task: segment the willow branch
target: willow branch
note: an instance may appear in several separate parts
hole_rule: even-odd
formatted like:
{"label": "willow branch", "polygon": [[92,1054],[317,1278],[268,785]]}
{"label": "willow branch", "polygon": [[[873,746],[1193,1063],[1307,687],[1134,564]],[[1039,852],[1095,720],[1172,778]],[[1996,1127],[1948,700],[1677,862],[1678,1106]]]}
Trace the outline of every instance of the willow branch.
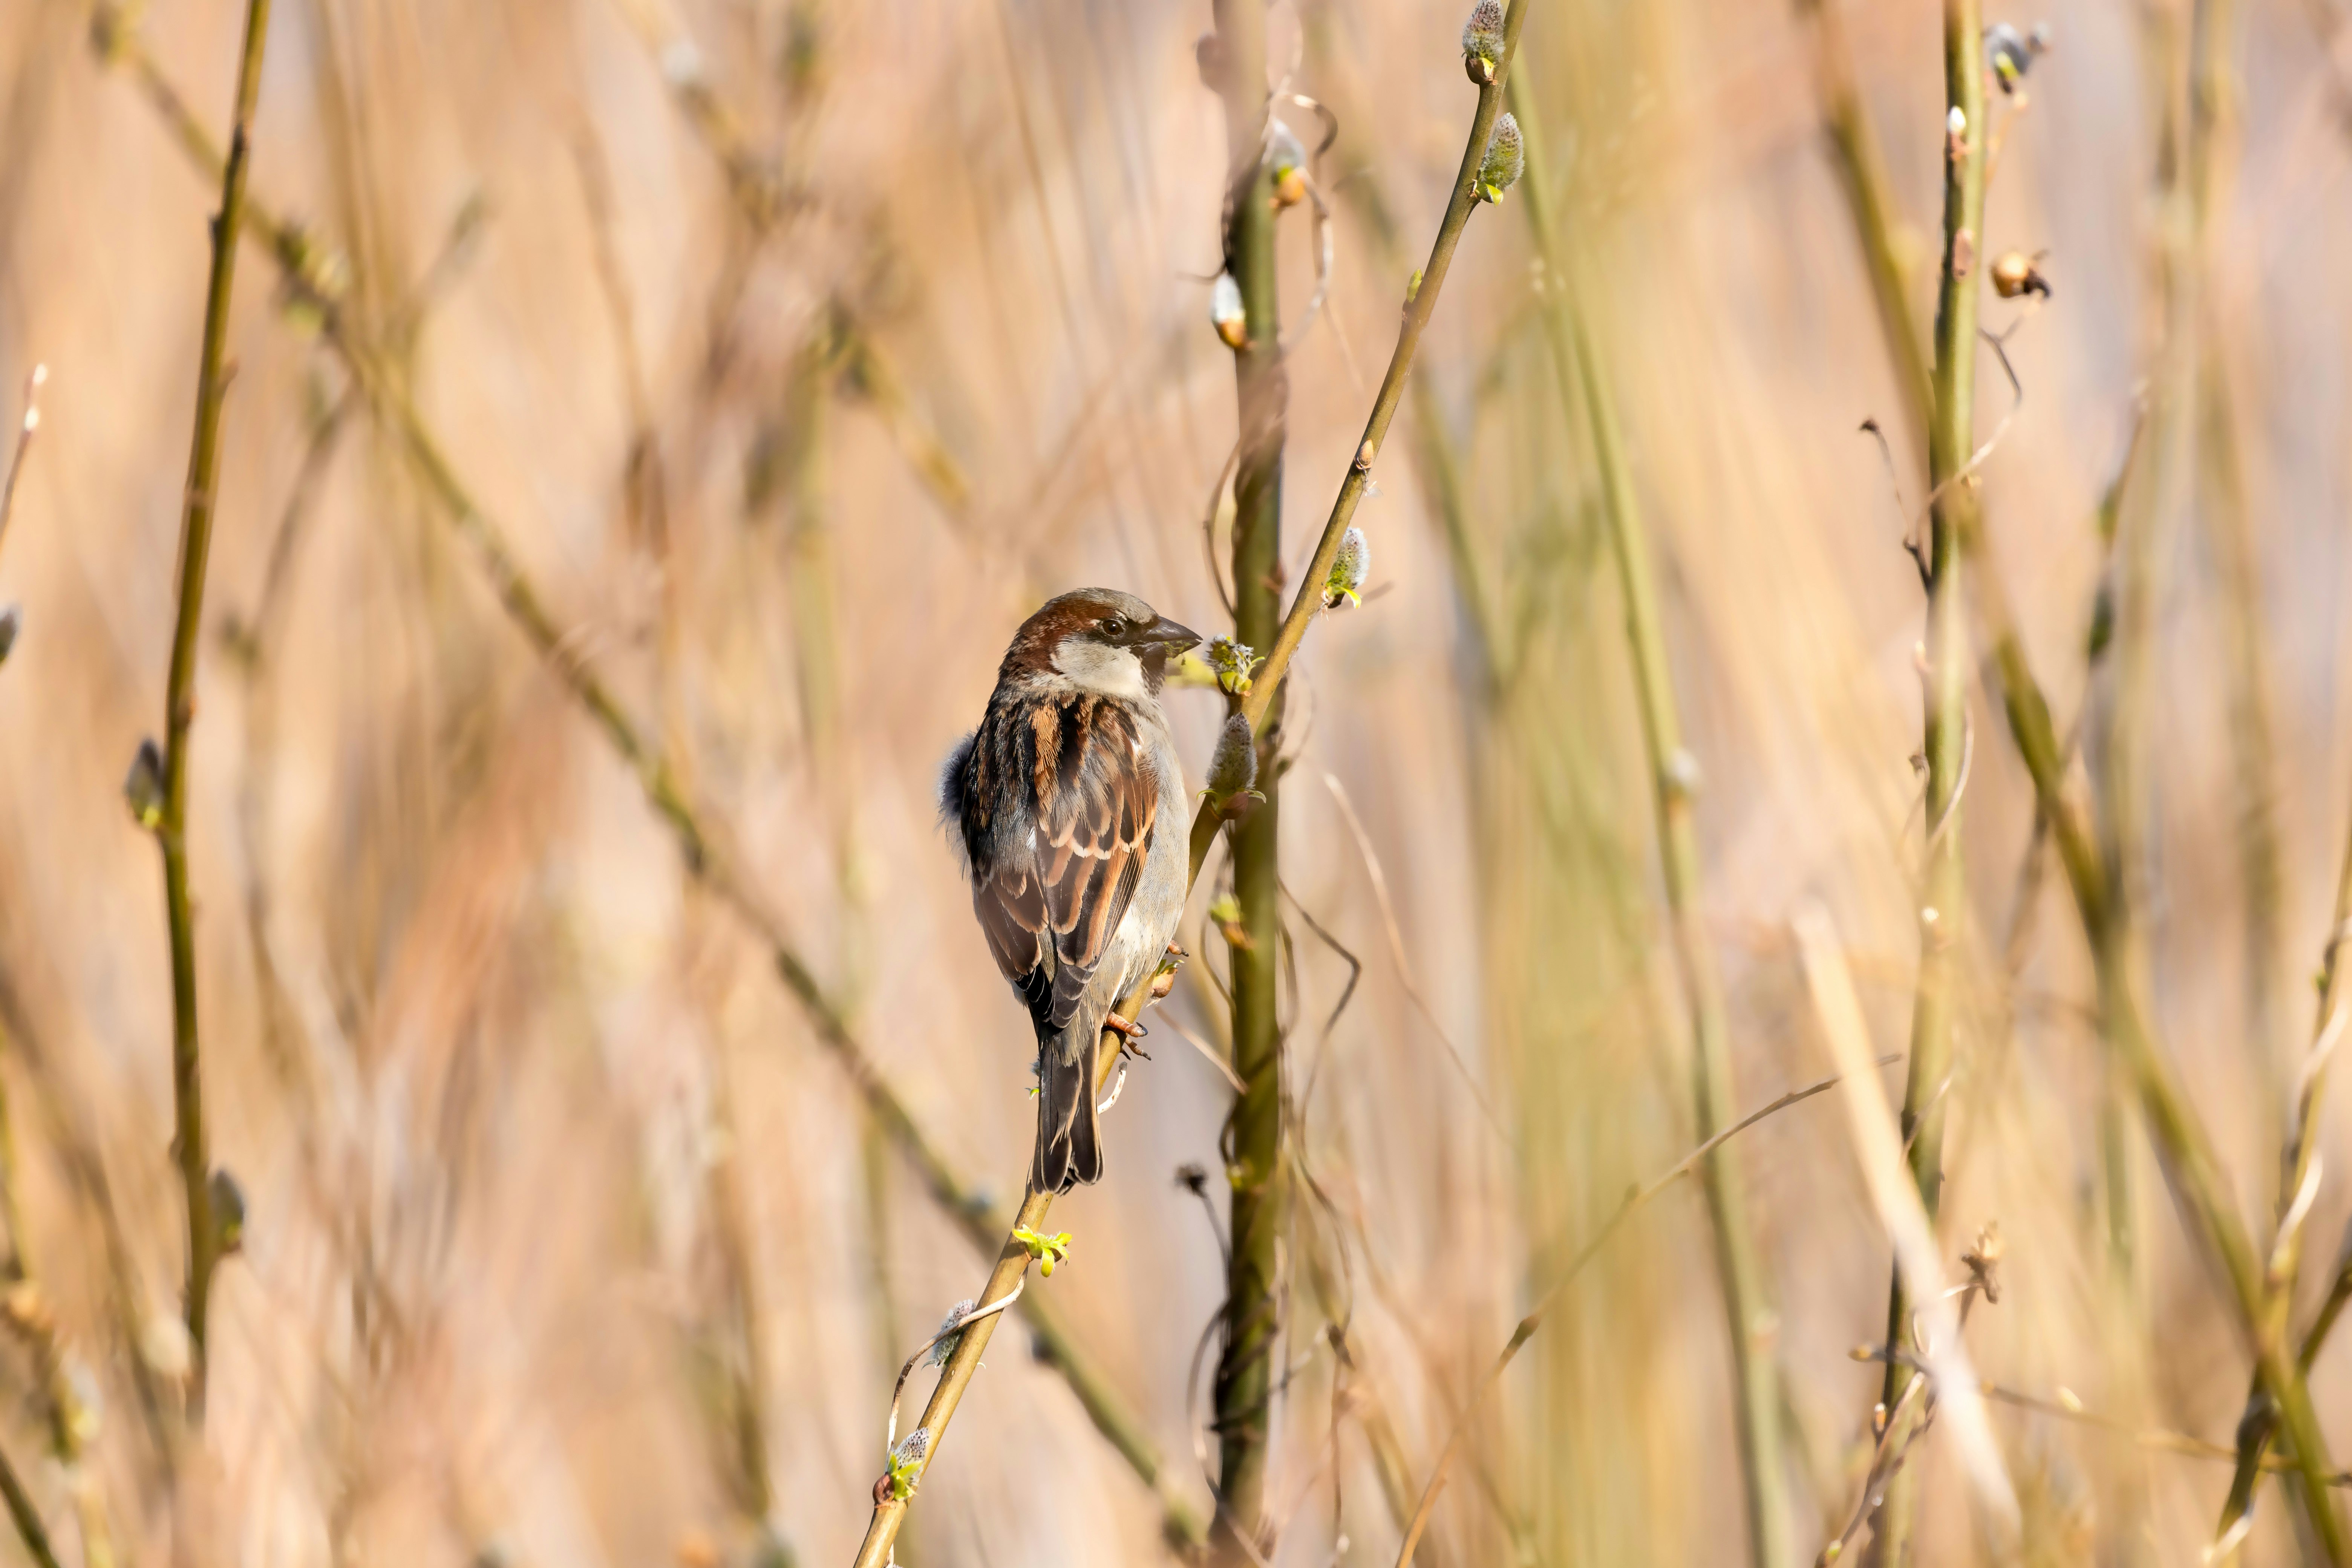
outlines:
{"label": "willow branch", "polygon": [[[1940,277],[1927,446],[1931,505],[1927,560],[1927,688],[1923,750],[1927,761],[1925,887],[1918,919],[1920,952],[1902,1125],[1918,1200],[1932,1223],[1941,1198],[1944,1106],[1938,1091],[1950,1074],[1958,976],[1956,951],[1966,893],[1958,816],[1967,740],[1967,635],[1961,578],[1961,541],[1977,527],[1977,487],[1965,477],[1972,450],[1979,252],[1989,141],[1978,0],[1946,0],[1943,47],[1948,118],[1945,142]],[[1916,1476],[1906,1471],[1890,1481],[1874,1539],[1874,1559],[1888,1568],[1907,1559]],[[1885,1343],[1891,1349],[1903,1343],[1915,1309],[1899,1268],[1889,1287]],[[1881,1398],[1893,1410],[1916,1373],[1890,1354]]]}
{"label": "willow branch", "polygon": [[1884,157],[1860,93],[1837,0],[1797,0],[1798,14],[1811,18],[1814,30],[1816,79],[1824,132],[1840,182],[1855,218],[1854,232],[1890,357],[1907,429],[1917,450],[1925,451],[1933,409],[1932,370],[1908,300],[1908,279]]}
{"label": "willow branch", "polygon": [[[1003,1314],[999,1311],[965,1320],[970,1325],[957,1340],[918,1424],[927,1439],[914,1485],[927,1473]],[[1055,1194],[1029,1192],[1008,1227],[979,1302],[1009,1305],[1011,1297],[1021,1292],[1033,1333],[1037,1333],[1042,1300],[1022,1292],[1023,1282],[1033,1258],[1018,1232],[1043,1233]],[[881,1568],[889,1562],[914,1491],[902,1499],[878,1483],[873,1514],[855,1561],[857,1568]],[[1197,1546],[1206,1540],[1206,1523],[1177,1492],[1154,1455],[1147,1480],[1160,1496],[1165,1531],[1171,1541]],[[1098,1051],[1096,1093],[1108,1082],[1119,1058],[1120,1037],[1106,1027]],[[1107,1426],[1105,1431],[1142,1474],[1139,1455],[1149,1449],[1139,1426],[1129,1426],[1127,1442]],[[1146,994],[1139,990],[1118,1004],[1118,1016],[1130,1022],[1139,1011]],[[1045,1360],[1053,1361],[1055,1352],[1041,1332],[1038,1340]]]}
{"label": "willow branch", "polygon": [[162,852],[173,974],[175,1151],[185,1199],[188,1241],[185,1315],[193,1347],[191,1411],[201,1415],[206,1357],[206,1316],[210,1283],[223,1245],[210,1203],[210,1172],[202,1101],[194,927],[186,863],[187,760],[205,575],[215,511],[221,411],[226,388],[224,363],[235,268],[248,174],[250,126],[257,97],[269,0],[248,0],[230,138],[222,173],[221,205],[212,226],[212,257],[181,531],[178,609],[166,694],[163,803],[155,832]]}
{"label": "willow branch", "polygon": [[[1231,884],[1243,938],[1230,952],[1232,1066],[1244,1085],[1225,1117],[1222,1140],[1230,1178],[1225,1289],[1212,1389],[1217,1453],[1210,1561],[1234,1568],[1262,1563],[1268,1551],[1266,1483],[1282,1332],[1281,1251],[1291,1185],[1285,1180],[1286,1061],[1279,1016],[1281,767],[1285,705],[1276,700],[1251,725],[1260,798],[1230,835]],[[1242,341],[1232,345],[1237,416],[1230,554],[1235,642],[1257,647],[1269,642],[1281,616],[1282,481],[1289,390],[1279,310],[1276,248],[1280,211],[1269,153],[1276,122],[1269,96],[1265,6],[1258,0],[1213,0],[1211,72],[1224,110],[1227,170],[1216,237],[1244,310]]]}
{"label": "willow branch", "polygon": [[[1361,499],[1402,395],[1419,342],[1434,309],[1460,238],[1479,199],[1475,176],[1495,122],[1502,111],[1508,75],[1530,0],[1512,0],[1506,16],[1502,58],[1496,63],[1492,82],[1480,85],[1477,105],[1457,175],[1419,286],[1406,304],[1398,339],[1351,465],[1341,484],[1311,563],[1298,582],[1296,596],[1242,707],[1255,731],[1262,723],[1289,664],[1313,619],[1323,608],[1324,587],[1344,534]],[[1206,852],[1196,818],[1192,857],[1195,874]]]}

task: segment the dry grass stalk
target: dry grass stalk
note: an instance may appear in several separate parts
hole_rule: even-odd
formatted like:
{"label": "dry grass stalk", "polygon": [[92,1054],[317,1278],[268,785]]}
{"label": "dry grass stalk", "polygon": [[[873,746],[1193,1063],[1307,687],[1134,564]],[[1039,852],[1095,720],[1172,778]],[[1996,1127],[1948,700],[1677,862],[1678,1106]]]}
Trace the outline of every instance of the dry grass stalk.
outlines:
{"label": "dry grass stalk", "polygon": [[[1703,921],[1704,877],[1695,814],[1702,771],[1685,742],[1646,531],[1612,387],[1581,308],[1578,279],[1560,255],[1532,91],[1524,69],[1512,79],[1511,101],[1527,142],[1526,204],[1541,271],[1543,316],[1563,408],[1585,407],[1600,477],[1602,513],[1617,574],[1640,713],[1674,949],[1690,1026],[1694,1128],[1702,1139],[1713,1136],[1738,1098],[1727,1011],[1717,962]],[[1750,1561],[1759,1568],[1790,1563],[1794,1532],[1783,1480],[1782,1399],[1775,1342],[1778,1319],[1749,1220],[1745,1179],[1729,1151],[1717,1151],[1703,1170],[1734,1371],[1734,1402],[1746,1491]]]}
{"label": "dry grass stalk", "polygon": [[[1893,1246],[1912,1311],[1881,1352],[1918,1376],[1923,1370],[1933,1380],[1921,1399],[1912,1379],[1888,1405],[1887,1442],[1941,1414],[1954,1433],[1971,1481],[2006,1541],[2013,1542],[2021,1525],[2017,1499],[1984,1411],[1977,1378],[1962,1336],[1963,1315],[1945,1285],[1934,1225],[1916,1184],[1904,1181],[1906,1151],[1868,1069],[1873,1060],[1864,1020],[1840,942],[1826,912],[1815,904],[1800,910],[1794,922],[1806,975],[1822,1028],[1842,1076],[1849,1119],[1866,1185]],[[1885,1552],[1888,1525],[1882,1517],[1874,1546]],[[1907,1426],[1895,1416],[1908,1401],[1916,1413]]]}

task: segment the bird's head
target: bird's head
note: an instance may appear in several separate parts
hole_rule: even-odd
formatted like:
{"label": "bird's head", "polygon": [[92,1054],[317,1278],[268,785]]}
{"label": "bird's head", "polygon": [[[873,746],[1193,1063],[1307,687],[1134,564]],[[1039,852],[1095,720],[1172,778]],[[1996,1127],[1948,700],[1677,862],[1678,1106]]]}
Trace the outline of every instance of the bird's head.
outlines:
{"label": "bird's head", "polygon": [[1200,643],[1199,634],[1164,616],[1137,596],[1109,589],[1091,588],[1066,593],[1049,601],[1022,625],[1007,651],[1000,679],[1056,675],[1087,690],[1133,700],[1158,693],[1169,658]]}

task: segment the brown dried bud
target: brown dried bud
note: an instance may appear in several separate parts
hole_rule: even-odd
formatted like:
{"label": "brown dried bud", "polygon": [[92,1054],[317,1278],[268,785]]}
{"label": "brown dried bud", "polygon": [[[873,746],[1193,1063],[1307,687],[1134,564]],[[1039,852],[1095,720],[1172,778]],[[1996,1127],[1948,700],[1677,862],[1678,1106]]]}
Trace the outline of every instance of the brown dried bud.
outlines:
{"label": "brown dried bud", "polygon": [[2047,280],[2040,274],[2032,258],[2018,251],[2011,250],[2003,253],[1991,265],[1990,277],[1996,291],[2001,298],[2008,299],[2034,295],[2048,299],[2052,291]]}

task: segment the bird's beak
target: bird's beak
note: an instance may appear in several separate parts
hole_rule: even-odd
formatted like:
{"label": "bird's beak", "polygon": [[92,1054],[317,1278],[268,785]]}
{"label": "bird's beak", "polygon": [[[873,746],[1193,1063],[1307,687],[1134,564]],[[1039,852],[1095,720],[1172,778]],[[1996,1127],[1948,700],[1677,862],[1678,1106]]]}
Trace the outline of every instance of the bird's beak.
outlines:
{"label": "bird's beak", "polygon": [[1147,628],[1138,640],[1139,646],[1173,655],[1197,646],[1202,640],[1198,633],[1165,616],[1161,616]]}

